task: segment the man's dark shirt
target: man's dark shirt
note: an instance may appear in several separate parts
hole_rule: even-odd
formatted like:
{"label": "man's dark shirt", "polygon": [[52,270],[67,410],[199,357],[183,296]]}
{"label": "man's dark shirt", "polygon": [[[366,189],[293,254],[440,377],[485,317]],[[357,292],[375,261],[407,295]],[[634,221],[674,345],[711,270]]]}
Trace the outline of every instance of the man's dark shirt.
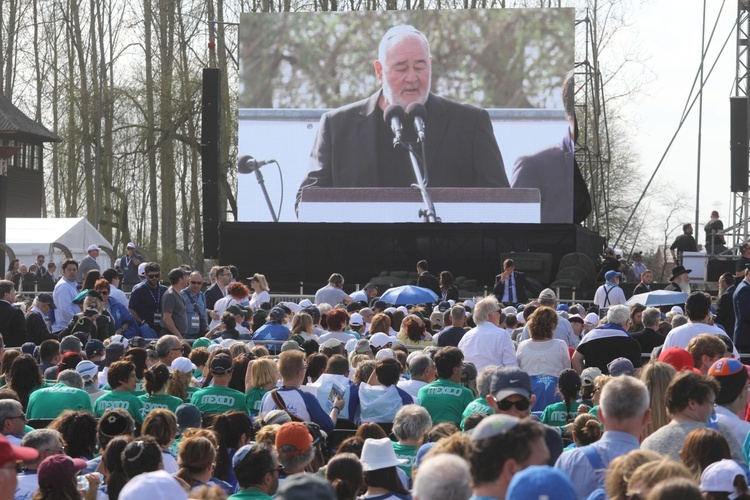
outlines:
{"label": "man's dark shirt", "polygon": [[745,270],[747,265],[750,265],[750,258],[742,256],[740,256],[740,259],[736,261],[736,265],[735,268],[737,272],[743,271]]}
{"label": "man's dark shirt", "polygon": [[45,340],[50,339],[57,339],[58,337],[50,332],[42,316],[36,310],[31,310],[26,315],[26,327],[28,340],[38,345]]}
{"label": "man's dark shirt", "polygon": [[37,289],[40,291],[54,291],[55,282],[54,278],[48,270],[42,266],[36,275]]}
{"label": "man's dark shirt", "polygon": [[456,327],[450,326],[440,331],[438,335],[437,346],[442,347],[451,346],[456,347],[466,332],[467,330],[461,327]]}
{"label": "man's dark shirt", "polygon": [[609,374],[607,364],[616,358],[625,357],[632,362],[636,369],[642,366],[641,345],[621,328],[613,325],[605,325],[586,334],[583,340],[594,332],[599,332],[596,336],[592,336],[590,340],[580,343],[577,350],[585,359],[585,367],[597,367],[605,374]]}
{"label": "man's dark shirt", "polygon": [[665,337],[660,334],[652,328],[647,327],[640,331],[633,333],[632,337],[640,344],[642,353],[651,353],[655,347],[663,345]]}
{"label": "man's dark shirt", "polygon": [[727,334],[731,336],[734,330],[735,322],[735,314],[732,299],[736,286],[732,285],[724,291],[717,301],[716,316],[714,322],[723,326]]}
{"label": "man's dark shirt", "polygon": [[441,293],[438,280],[436,277],[425,271],[419,277],[417,281],[417,286],[430,289],[440,298],[441,297]]}
{"label": "man's dark shirt", "polygon": [[6,347],[18,347],[27,341],[26,330],[26,323],[24,315],[22,311],[12,306],[9,302],[0,300],[0,331]]}
{"label": "man's dark shirt", "polygon": [[129,309],[135,310],[141,320],[145,320],[150,327],[158,332],[161,331],[161,325],[156,325],[154,319],[154,314],[161,311],[161,299],[167,290],[166,286],[159,284],[157,288],[152,288],[148,283],[131,292],[129,303]]}
{"label": "man's dark shirt", "polygon": [[651,291],[649,285],[647,285],[642,281],[637,284],[633,291],[633,295],[637,295],[643,293],[647,293]]}
{"label": "man's dark shirt", "polygon": [[221,299],[225,296],[217,282],[213,284],[208,288],[204,294],[206,299],[206,310],[209,311],[213,310],[216,302]]}
{"label": "man's dark shirt", "polygon": [[707,246],[716,245],[723,245],[723,237],[719,234],[714,235],[711,233],[715,230],[720,233],[723,229],[723,222],[719,219],[712,219],[706,224],[704,228],[706,235],[706,242]]}
{"label": "man's dark shirt", "polygon": [[697,252],[697,244],[695,238],[690,234],[684,233],[677,237],[670,247],[670,250],[677,250],[677,255],[681,262],[683,252]]}
{"label": "man's dark shirt", "polygon": [[26,275],[22,275],[19,273],[14,274],[11,281],[13,282],[17,291],[34,291],[36,284],[36,275],[31,272],[27,272]]}

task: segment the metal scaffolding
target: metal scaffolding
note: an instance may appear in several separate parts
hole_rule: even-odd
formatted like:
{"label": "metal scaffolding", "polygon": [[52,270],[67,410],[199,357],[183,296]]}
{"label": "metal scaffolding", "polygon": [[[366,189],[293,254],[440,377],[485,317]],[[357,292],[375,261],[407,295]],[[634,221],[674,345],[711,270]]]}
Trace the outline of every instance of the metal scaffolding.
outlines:
{"label": "metal scaffolding", "polygon": [[[750,49],[748,45],[750,30],[750,0],[738,0],[736,42],[736,67],[734,91],[734,97],[748,97],[750,71]],[[733,232],[735,238],[733,244],[737,245],[748,240],[748,229],[750,225],[750,214],[748,214],[748,192],[733,192],[733,222],[731,228],[727,228],[728,232]]]}

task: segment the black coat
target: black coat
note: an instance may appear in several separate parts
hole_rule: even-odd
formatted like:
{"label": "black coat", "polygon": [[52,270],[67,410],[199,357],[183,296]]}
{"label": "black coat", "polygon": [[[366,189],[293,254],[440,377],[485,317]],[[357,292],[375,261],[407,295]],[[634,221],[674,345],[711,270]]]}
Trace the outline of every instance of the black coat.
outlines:
{"label": "black coat", "polygon": [[[516,292],[517,296],[515,298],[514,305],[520,303],[525,304],[528,300],[528,296],[526,290],[526,280],[524,272],[513,271],[513,277],[515,284]],[[504,284],[501,280],[502,273],[495,276],[495,284],[493,288],[493,293],[496,297],[498,301],[502,301],[505,289]]]}
{"label": "black coat", "polygon": [[442,294],[439,284],[439,280],[428,272],[424,272],[418,278],[416,286],[427,288],[431,290],[440,298]]}
{"label": "black coat", "polygon": [[6,347],[18,347],[27,341],[26,322],[24,314],[21,310],[14,307],[9,303],[5,301],[0,301],[0,331]]}

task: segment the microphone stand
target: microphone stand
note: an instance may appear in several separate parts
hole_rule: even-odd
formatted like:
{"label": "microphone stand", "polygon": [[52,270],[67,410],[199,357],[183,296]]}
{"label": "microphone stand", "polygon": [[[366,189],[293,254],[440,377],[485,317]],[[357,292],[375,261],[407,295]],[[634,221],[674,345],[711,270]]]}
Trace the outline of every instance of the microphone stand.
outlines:
{"label": "microphone stand", "polygon": [[272,206],[271,201],[269,195],[265,186],[264,179],[262,175],[260,167],[257,167],[254,169],[257,181],[260,186],[264,196],[265,200],[270,211],[274,222],[278,222],[278,216]]}
{"label": "microphone stand", "polygon": [[424,222],[441,222],[440,218],[437,217],[435,207],[430,195],[427,191],[425,183],[419,165],[419,161],[412,147],[405,145],[409,152],[409,156],[416,179],[416,183],[411,185],[411,187],[419,190],[423,201],[423,208],[419,210],[419,216],[424,219]]}

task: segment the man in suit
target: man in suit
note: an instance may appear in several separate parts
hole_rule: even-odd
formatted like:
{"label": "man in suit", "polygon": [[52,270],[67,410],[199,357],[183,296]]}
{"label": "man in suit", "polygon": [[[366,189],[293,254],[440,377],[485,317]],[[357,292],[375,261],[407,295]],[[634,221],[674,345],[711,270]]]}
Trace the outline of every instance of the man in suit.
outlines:
{"label": "man in suit", "polygon": [[416,286],[427,288],[435,292],[439,299],[441,295],[439,281],[437,278],[428,272],[428,265],[426,260],[420,260],[417,264],[417,272],[419,275]]}
{"label": "man in suit", "polygon": [[204,294],[206,299],[206,311],[212,311],[217,300],[223,298],[226,294],[226,290],[232,279],[232,274],[228,266],[222,266],[217,269],[216,274],[216,282],[209,287]]}
{"label": "man in suit", "polygon": [[504,273],[496,275],[493,293],[499,301],[507,305],[515,305],[519,303],[525,303],[529,300],[526,291],[526,282],[525,273],[514,271],[514,261],[511,259],[506,259],[503,264]]}
{"label": "man in suit", "polygon": [[633,295],[651,292],[650,286],[652,282],[653,278],[653,273],[647,269],[642,272],[640,278],[641,280],[635,288],[634,287]]}
{"label": "man in suit", "polygon": [[735,320],[734,310],[732,300],[735,289],[736,289],[734,275],[731,273],[725,273],[720,276],[718,283],[718,299],[716,309],[716,315],[714,319],[714,323],[723,326],[728,335],[732,336],[734,330]]}
{"label": "man in suit", "polygon": [[574,105],[574,95],[575,87],[572,71],[564,82],[562,91],[564,108],[569,127],[561,142],[536,153],[518,158],[514,166],[511,182],[512,187],[529,188],[539,188],[541,201],[541,223],[576,223],[585,219],[591,211],[591,202],[587,186],[575,159],[575,144],[577,129]]}
{"label": "man in suit", "polygon": [[38,291],[54,291],[55,282],[54,278],[45,265],[45,255],[38,255],[36,263],[39,268],[36,275],[37,287]]}
{"label": "man in suit", "polygon": [[82,283],[85,278],[89,270],[100,270],[100,266],[96,259],[99,257],[100,249],[97,244],[92,244],[87,249],[88,255],[82,259],[78,266],[77,277],[78,283]]}
{"label": "man in suit", "polygon": [[741,352],[750,352],[750,265],[746,267],[744,279],[737,284],[734,292],[732,301],[734,306],[735,320],[733,341],[737,350]]}
{"label": "man in suit", "polygon": [[[301,184],[297,197],[298,203],[303,189],[314,187],[409,187],[415,180],[408,152],[404,147],[394,148],[394,135],[389,124],[384,121],[384,110],[390,105],[405,107],[415,102],[426,107],[425,130],[426,172],[422,172],[428,187],[509,187],[501,154],[495,139],[488,113],[482,109],[457,103],[430,93],[431,62],[429,43],[423,34],[411,26],[402,25],[391,28],[380,42],[378,60],[374,62],[375,74],[383,89],[368,98],[326,113],[321,118],[317,136],[311,152],[310,171]],[[417,138],[412,122],[403,123],[402,142],[416,144]]]}
{"label": "man in suit", "polygon": [[0,332],[4,341],[5,346],[13,347],[20,346],[27,340],[26,331],[26,323],[24,315],[22,311],[12,305],[15,300],[15,290],[13,282],[6,280],[0,280]]}
{"label": "man in suit", "polygon": [[686,269],[681,264],[673,268],[669,284],[663,289],[670,291],[681,292],[691,294],[689,275],[692,271],[691,269]]}

